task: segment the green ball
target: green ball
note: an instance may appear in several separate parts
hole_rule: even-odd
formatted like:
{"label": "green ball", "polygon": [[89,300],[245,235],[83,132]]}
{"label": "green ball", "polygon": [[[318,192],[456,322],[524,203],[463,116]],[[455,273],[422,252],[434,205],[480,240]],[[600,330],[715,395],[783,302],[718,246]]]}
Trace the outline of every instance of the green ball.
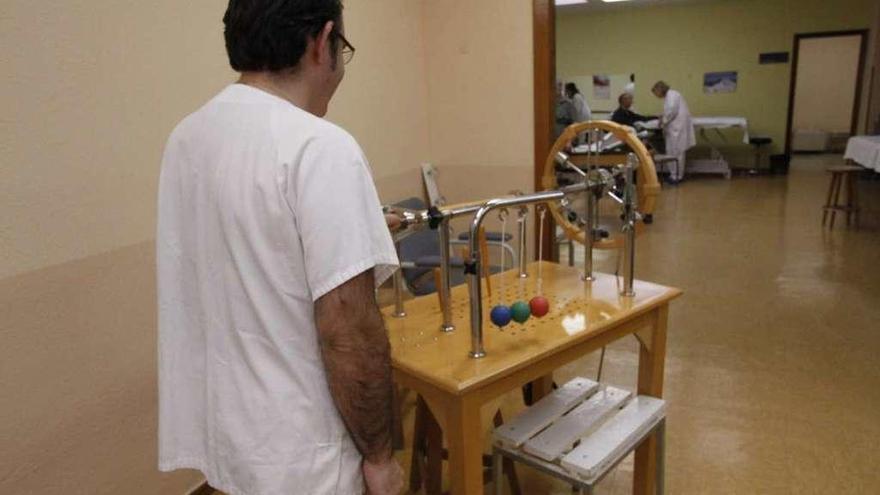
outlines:
{"label": "green ball", "polygon": [[527,321],[531,315],[531,311],[529,306],[526,302],[520,301],[516,301],[511,307],[512,319],[519,323],[523,323]]}

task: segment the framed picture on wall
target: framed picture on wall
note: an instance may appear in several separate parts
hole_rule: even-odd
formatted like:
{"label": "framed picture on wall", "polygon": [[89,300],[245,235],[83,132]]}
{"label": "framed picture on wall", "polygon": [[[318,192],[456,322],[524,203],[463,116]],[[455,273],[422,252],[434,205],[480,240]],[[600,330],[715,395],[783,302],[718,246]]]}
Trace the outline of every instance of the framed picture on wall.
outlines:
{"label": "framed picture on wall", "polygon": [[593,98],[597,100],[606,100],[611,99],[611,79],[609,75],[603,74],[599,74],[597,75],[593,75]]}
{"label": "framed picture on wall", "polygon": [[729,93],[735,92],[738,84],[738,73],[735,71],[727,71],[723,72],[709,72],[704,74],[704,86],[703,84],[704,93],[708,94]]}

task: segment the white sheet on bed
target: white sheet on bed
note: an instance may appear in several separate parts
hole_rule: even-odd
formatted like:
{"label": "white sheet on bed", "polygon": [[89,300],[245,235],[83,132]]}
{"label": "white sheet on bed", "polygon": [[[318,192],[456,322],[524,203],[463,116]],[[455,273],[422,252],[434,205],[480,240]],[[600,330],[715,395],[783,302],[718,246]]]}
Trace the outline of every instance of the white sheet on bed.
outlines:
{"label": "white sheet on bed", "polygon": [[880,134],[873,136],[853,136],[848,141],[844,157],[867,168],[880,172]]}
{"label": "white sheet on bed", "polygon": [[[693,117],[692,121],[695,128],[700,130],[709,129],[741,128],[743,131],[743,144],[749,144],[748,122],[746,118],[742,117],[718,116],[716,117]],[[652,120],[650,121],[637,123],[637,126],[646,129],[659,129],[659,120]]]}

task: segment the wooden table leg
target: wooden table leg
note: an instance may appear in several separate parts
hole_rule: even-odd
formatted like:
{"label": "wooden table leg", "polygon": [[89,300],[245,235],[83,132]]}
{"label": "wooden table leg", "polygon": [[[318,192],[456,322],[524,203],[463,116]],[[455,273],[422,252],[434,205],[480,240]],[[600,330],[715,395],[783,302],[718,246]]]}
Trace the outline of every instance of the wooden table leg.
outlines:
{"label": "wooden table leg", "polygon": [[[640,340],[640,350],[637,393],[662,398],[666,347],[668,304],[660,307],[655,311],[655,320],[648,339]],[[638,495],[655,495],[655,481],[657,445],[657,432],[648,437],[636,450],[635,457],[633,494]]]}
{"label": "wooden table leg", "polygon": [[846,211],[845,209],[846,217],[846,225],[848,229],[851,226],[852,210],[852,194],[853,179],[854,175],[851,173],[847,173],[845,177],[845,181],[846,205],[845,203]]}
{"label": "wooden table leg", "polygon": [[426,475],[425,492],[426,495],[442,495],[443,439],[443,433],[439,425],[426,405],[426,420],[425,424],[426,442],[427,446],[426,453],[426,467],[425,471]]}
{"label": "wooden table leg", "polygon": [[392,440],[393,450],[401,450],[405,448],[402,413],[402,402],[404,401],[405,391],[403,390],[395,384],[393,387],[392,419],[393,423]]}
{"label": "wooden table leg", "polygon": [[480,415],[480,405],[475,398],[464,396],[456,399],[448,405],[448,413],[446,433],[448,441],[449,471],[452,495],[471,495],[483,493],[483,449],[482,426]]}
{"label": "wooden table leg", "polygon": [[855,226],[857,230],[860,226],[860,208],[858,190],[859,184],[858,179],[858,175],[854,173],[854,179],[852,191],[853,197],[853,201],[855,221]]}
{"label": "wooden table leg", "polygon": [[532,390],[532,401],[533,403],[550,394],[553,389],[553,378],[552,373],[541,377],[531,382]]}
{"label": "wooden table leg", "polygon": [[832,206],[832,201],[835,184],[837,179],[837,175],[832,173],[831,180],[828,191],[827,196],[826,202],[823,209],[822,225],[825,226],[827,218],[829,212],[828,208]]}
{"label": "wooden table leg", "polygon": [[829,228],[833,230],[834,225],[836,216],[836,212],[838,211],[839,201],[842,183],[842,173],[834,172],[833,174],[835,175],[836,181],[834,182],[835,186],[830,221],[830,226]]}
{"label": "wooden table leg", "polygon": [[426,451],[426,415],[429,414],[427,406],[421,396],[417,395],[413,433],[409,487],[411,492],[416,492],[421,489],[423,482],[424,463]]}

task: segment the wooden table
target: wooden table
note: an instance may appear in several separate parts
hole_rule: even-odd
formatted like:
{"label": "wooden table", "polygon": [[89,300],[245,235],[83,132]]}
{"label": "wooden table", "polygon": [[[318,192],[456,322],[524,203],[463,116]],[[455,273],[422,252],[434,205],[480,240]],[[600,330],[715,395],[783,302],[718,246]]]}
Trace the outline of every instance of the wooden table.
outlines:
{"label": "wooden table", "polygon": [[[535,398],[540,397],[551,388],[553,371],[618,339],[634,333],[640,342],[638,393],[662,397],[668,308],[669,302],[681,294],[680,290],[640,281],[635,282],[635,298],[618,296],[623,281],[612,275],[601,274],[591,283],[582,282],[577,269],[543,261],[544,294],[551,302],[551,312],[542,319],[532,318],[523,325],[513,323],[501,331],[488,321],[490,306],[498,303],[498,291],[504,276],[505,303],[529,299],[536,294],[537,262],[528,265],[529,279],[519,279],[515,270],[492,276],[494,299],[484,302],[484,344],[488,356],[474,360],[467,355],[471,345],[467,289],[464,285],[452,289],[452,307],[455,332],[440,333],[441,314],[436,295],[422,296],[406,303],[407,318],[391,318],[391,308],[385,309],[386,323],[390,336],[395,381],[400,385],[414,390],[424,398],[446,435],[453,494],[483,494],[483,434],[480,406],[528,383],[533,383]],[[656,442],[653,437],[636,451],[634,493],[644,495],[652,493]]]}

